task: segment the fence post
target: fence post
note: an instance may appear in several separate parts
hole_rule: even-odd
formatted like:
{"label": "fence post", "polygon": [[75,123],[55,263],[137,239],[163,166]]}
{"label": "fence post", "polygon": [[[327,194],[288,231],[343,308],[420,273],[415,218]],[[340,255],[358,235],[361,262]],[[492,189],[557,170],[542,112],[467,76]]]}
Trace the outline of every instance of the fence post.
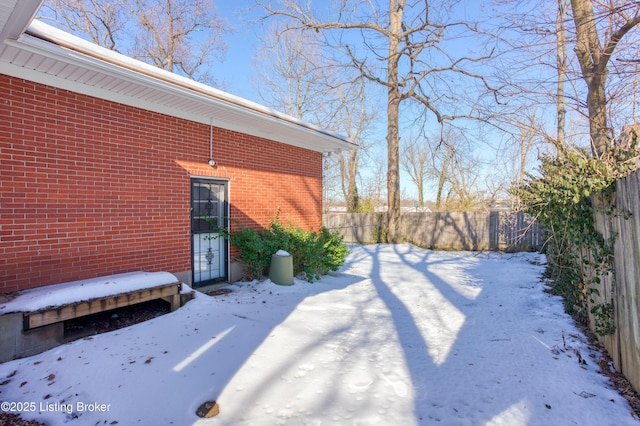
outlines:
{"label": "fence post", "polygon": [[495,211],[491,211],[489,214],[489,250],[496,251],[500,250],[500,233],[499,229],[500,225],[500,216],[499,212]]}

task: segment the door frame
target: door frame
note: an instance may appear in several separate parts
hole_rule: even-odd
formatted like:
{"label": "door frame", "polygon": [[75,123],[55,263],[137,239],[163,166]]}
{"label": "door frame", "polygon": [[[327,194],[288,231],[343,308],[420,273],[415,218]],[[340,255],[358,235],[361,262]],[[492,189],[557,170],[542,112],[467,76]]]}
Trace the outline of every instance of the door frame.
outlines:
{"label": "door frame", "polygon": [[193,186],[196,181],[222,185],[224,196],[222,213],[224,228],[228,230],[230,225],[229,216],[230,212],[229,203],[229,179],[200,176],[190,176],[189,184],[190,206],[189,229],[190,227],[190,244],[191,282],[193,287],[199,287],[227,281],[229,280],[230,272],[230,243],[227,237],[223,239],[224,244],[220,246],[224,248],[224,271],[221,276],[211,280],[196,282],[195,279],[196,274],[195,267],[195,257],[194,236],[202,232],[194,232],[193,225]]}

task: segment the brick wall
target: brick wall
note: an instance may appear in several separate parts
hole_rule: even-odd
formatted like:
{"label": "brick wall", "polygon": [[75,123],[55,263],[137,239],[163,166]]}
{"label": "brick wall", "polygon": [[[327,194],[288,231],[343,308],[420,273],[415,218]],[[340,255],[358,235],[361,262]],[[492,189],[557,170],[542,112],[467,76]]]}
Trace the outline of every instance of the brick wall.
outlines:
{"label": "brick wall", "polygon": [[191,269],[189,214],[190,204],[190,175],[229,178],[230,215],[246,226],[259,227],[268,225],[278,209],[281,219],[309,229],[319,229],[321,222],[321,189],[322,157],[319,153],[214,127],[214,158],[218,163],[215,169],[206,164],[209,157],[209,126],[106,101],[0,74],[0,293],[56,283],[137,270],[181,272]]}

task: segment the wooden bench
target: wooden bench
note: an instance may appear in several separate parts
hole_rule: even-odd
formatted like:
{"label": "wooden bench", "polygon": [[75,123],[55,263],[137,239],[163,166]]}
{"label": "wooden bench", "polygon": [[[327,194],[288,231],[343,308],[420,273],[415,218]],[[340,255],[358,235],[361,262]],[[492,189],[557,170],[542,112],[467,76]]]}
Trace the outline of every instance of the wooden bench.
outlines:
{"label": "wooden bench", "polygon": [[51,324],[128,306],[153,300],[160,299],[167,301],[171,306],[171,312],[180,307],[180,295],[182,283],[178,282],[155,287],[106,296],[99,297],[88,300],[61,305],[24,313],[24,323],[23,330],[27,330]]}
{"label": "wooden bench", "polygon": [[182,299],[188,300],[187,295],[182,293],[182,284],[174,275],[164,272],[149,273],[140,271],[46,286],[26,290],[11,294],[0,295],[0,362],[36,354],[56,346],[65,342],[64,327],[65,321],[150,301],[160,299],[169,303],[172,312],[182,305]]}

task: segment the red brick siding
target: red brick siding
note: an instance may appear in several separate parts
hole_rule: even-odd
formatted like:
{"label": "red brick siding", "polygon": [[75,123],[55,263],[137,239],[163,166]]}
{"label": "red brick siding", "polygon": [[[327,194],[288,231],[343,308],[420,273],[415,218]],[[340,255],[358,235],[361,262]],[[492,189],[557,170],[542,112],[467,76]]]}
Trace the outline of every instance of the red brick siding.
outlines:
{"label": "red brick siding", "polygon": [[261,227],[269,224],[278,209],[282,220],[310,229],[319,229],[321,222],[321,187],[322,157],[320,153],[214,127],[214,158],[218,164],[214,170],[206,164],[209,156],[209,126],[66,91],[0,74],[0,293],[62,282],[136,270],[181,272],[191,269],[189,215],[191,174],[229,179],[231,216],[246,226]]}

